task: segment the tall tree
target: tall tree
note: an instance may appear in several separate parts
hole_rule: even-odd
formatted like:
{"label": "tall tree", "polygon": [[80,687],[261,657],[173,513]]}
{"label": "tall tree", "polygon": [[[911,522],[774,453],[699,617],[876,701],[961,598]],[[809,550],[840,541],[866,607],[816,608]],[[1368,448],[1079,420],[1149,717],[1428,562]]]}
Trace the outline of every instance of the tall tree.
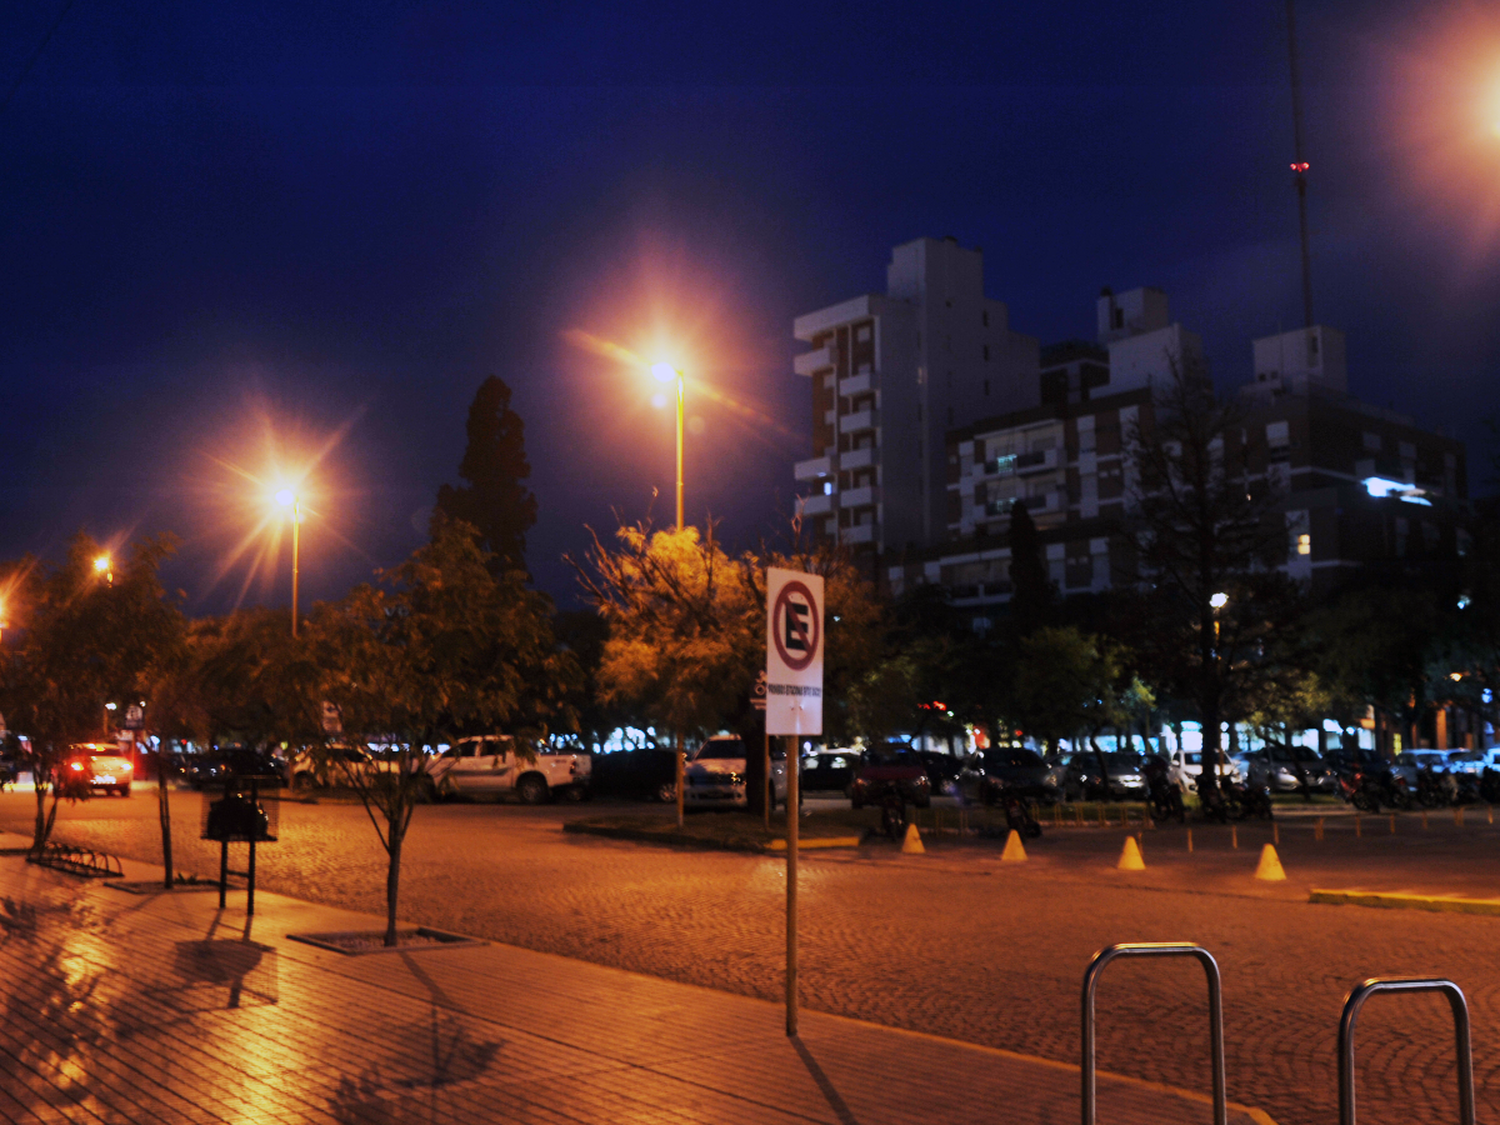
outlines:
{"label": "tall tree", "polygon": [[461,478],[469,483],[456,487],[445,484],[439,488],[434,519],[439,515],[466,522],[477,529],[480,547],[489,554],[489,570],[497,575],[506,570],[525,570],[526,534],[536,522],[537,504],[534,495],[523,485],[532,472],[525,453],[523,420],[510,408],[511,390],[500,378],[491,375],[481,384],[470,407],[467,422],[467,446],[458,470]]}
{"label": "tall tree", "polygon": [[1023,501],[1017,500],[1012,509],[1008,534],[1011,553],[1010,576],[1012,587],[1011,609],[1014,631],[1021,636],[1027,636],[1043,625],[1050,624],[1057,593],[1055,584],[1049,578],[1036,525]]}
{"label": "tall tree", "polygon": [[[1215,594],[1226,594],[1232,604],[1243,578],[1271,569],[1285,559],[1286,531],[1276,510],[1279,494],[1266,477],[1253,472],[1241,425],[1243,413],[1238,404],[1218,397],[1202,365],[1174,359],[1169,381],[1155,387],[1151,406],[1127,431],[1129,462],[1135,476],[1132,517],[1144,578],[1156,588],[1159,633],[1186,664],[1177,678],[1188,685],[1202,724],[1205,761],[1217,763],[1226,691],[1226,664],[1221,657],[1219,608],[1215,606]],[[1217,777],[1205,770],[1210,785]]]}

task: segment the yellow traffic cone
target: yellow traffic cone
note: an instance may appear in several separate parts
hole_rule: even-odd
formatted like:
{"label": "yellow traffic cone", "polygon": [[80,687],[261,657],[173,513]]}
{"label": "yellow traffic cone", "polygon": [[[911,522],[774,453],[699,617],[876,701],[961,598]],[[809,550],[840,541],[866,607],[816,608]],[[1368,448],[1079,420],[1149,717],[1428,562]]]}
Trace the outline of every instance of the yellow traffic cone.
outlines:
{"label": "yellow traffic cone", "polygon": [[916,825],[912,823],[908,825],[901,849],[903,854],[925,854],[925,848],[922,842]]}
{"label": "yellow traffic cone", "polygon": [[1287,877],[1274,847],[1269,843],[1264,845],[1254,877],[1259,880],[1272,881],[1285,881]]}
{"label": "yellow traffic cone", "polygon": [[1122,871],[1142,871],[1146,869],[1141,852],[1136,839],[1132,836],[1127,836],[1116,868]]}
{"label": "yellow traffic cone", "polygon": [[1001,857],[1001,863],[1026,862],[1027,856],[1020,835],[1017,830],[1011,829]]}

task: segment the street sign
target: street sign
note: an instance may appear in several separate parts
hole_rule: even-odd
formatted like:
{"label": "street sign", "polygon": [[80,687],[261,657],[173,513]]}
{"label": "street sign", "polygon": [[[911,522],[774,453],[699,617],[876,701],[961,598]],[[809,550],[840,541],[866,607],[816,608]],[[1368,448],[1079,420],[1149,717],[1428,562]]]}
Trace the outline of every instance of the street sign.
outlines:
{"label": "street sign", "polygon": [[132,731],[144,729],[144,709],[142,705],[132,704],[127,707],[124,726],[126,730]]}
{"label": "street sign", "polygon": [[763,668],[759,673],[751,692],[750,701],[752,707],[757,710],[766,711],[767,685],[766,672]]}
{"label": "street sign", "polygon": [[342,729],[341,709],[335,704],[325,700],[321,706],[321,726],[324,734],[342,734]]}
{"label": "street sign", "polygon": [[824,641],[824,584],[821,576],[769,567],[767,574],[767,733],[773,735],[817,735],[822,734]]}

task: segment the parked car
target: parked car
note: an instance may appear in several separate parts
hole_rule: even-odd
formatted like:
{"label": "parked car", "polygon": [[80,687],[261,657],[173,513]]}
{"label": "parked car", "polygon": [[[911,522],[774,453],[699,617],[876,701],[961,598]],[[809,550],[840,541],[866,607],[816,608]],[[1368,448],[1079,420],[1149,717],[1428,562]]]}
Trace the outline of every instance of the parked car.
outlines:
{"label": "parked car", "polygon": [[[1142,763],[1140,755],[1126,752],[1108,752],[1101,755],[1090,752],[1076,752],[1070,757],[1064,777],[1065,792],[1069,799],[1144,799],[1146,792],[1146,781],[1141,771]],[[1102,756],[1104,772],[1101,776],[1099,760]]]}
{"label": "parked car", "polygon": [[288,785],[295,790],[349,785],[352,777],[367,777],[378,771],[378,765],[368,750],[362,746],[336,744],[315,750],[306,748],[289,758],[284,767]]}
{"label": "parked car", "polygon": [[229,776],[246,777],[254,776],[265,779],[265,787],[276,787],[285,784],[285,765],[269,754],[249,747],[229,747],[214,749],[185,758],[183,762],[183,776],[190,787],[202,790],[205,786],[222,784]]}
{"label": "parked car", "polygon": [[588,796],[592,757],[586,753],[549,753],[527,741],[506,734],[461,739],[428,764],[428,769],[435,793],[439,795],[491,796],[500,797],[512,792],[523,804],[540,804],[558,795],[581,801]]}
{"label": "parked car", "polygon": [[1481,751],[1458,750],[1447,753],[1447,767],[1449,772],[1482,775],[1483,771],[1487,764],[1486,757]]}
{"label": "parked car", "polygon": [[72,776],[65,780],[92,791],[102,791],[130,797],[133,777],[133,766],[129,756],[122,754],[116,744],[99,744],[76,744],[70,747],[63,769]]}
{"label": "parked car", "polygon": [[888,784],[894,783],[898,786],[906,802],[921,808],[929,807],[931,799],[931,782],[922,758],[907,747],[898,743],[881,743],[865,753],[850,788],[851,807],[859,809],[868,803],[875,803],[879,792]]}
{"label": "parked car", "polygon": [[[747,803],[747,764],[745,743],[738,735],[722,734],[711,737],[689,756],[684,765],[684,804],[703,807],[743,805]],[[788,790],[786,757],[784,751],[772,751],[771,767],[773,804],[785,804]]]}
{"label": "parked car", "polygon": [[[1197,782],[1203,767],[1203,754],[1199,751],[1188,751],[1180,749],[1168,756],[1170,777],[1185,793],[1197,791]],[[1221,749],[1219,753],[1219,766],[1220,774],[1237,783],[1242,781],[1245,771]]]}
{"label": "parked car", "polygon": [[1245,755],[1249,783],[1253,786],[1265,786],[1273,792],[1293,792],[1301,790],[1304,777],[1309,789],[1320,792],[1333,792],[1337,785],[1336,772],[1310,747],[1277,743]]}
{"label": "parked car", "polygon": [[1053,802],[1060,796],[1060,777],[1036,751],[1022,747],[1000,747],[987,750],[973,756],[966,765],[959,779],[960,790],[965,799],[993,806],[1002,792],[1016,795],[1029,800]]}
{"label": "parked car", "polygon": [[843,748],[811,753],[803,756],[799,781],[800,790],[805,793],[836,792],[847,796],[860,761],[860,752],[850,748]]}
{"label": "parked car", "polygon": [[931,791],[940,793],[952,792],[956,785],[964,764],[964,760],[946,752],[926,750],[928,751],[913,751],[922,762],[927,773]]}

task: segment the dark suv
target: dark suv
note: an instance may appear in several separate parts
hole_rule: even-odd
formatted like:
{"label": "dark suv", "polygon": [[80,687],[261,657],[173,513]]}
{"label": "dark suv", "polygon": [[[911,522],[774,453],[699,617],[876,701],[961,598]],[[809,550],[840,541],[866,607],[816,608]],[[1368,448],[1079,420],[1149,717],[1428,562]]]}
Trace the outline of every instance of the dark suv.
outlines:
{"label": "dark suv", "polygon": [[993,806],[1003,793],[1015,795],[1027,800],[1053,802],[1059,797],[1052,770],[1037,752],[1023,747],[1000,747],[984,751],[979,762],[967,768],[963,780],[963,789],[966,797]]}

